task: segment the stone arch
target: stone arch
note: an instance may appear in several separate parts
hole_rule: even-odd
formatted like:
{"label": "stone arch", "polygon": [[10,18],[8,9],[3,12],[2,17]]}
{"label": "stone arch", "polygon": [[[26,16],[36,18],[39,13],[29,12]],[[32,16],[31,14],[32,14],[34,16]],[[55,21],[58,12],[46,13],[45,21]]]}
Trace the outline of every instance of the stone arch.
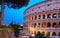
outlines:
{"label": "stone arch", "polygon": [[44,30],[42,33],[43,34],[45,34]]}
{"label": "stone arch", "polygon": [[43,16],[43,19],[45,19],[45,15],[41,15]]}
{"label": "stone arch", "polygon": [[48,33],[45,35],[50,36],[50,32],[46,32]]}
{"label": "stone arch", "polygon": [[41,15],[38,15],[38,19],[41,19]]}
{"label": "stone arch", "polygon": [[37,31],[37,33],[42,33],[39,31]]}
{"label": "stone arch", "polygon": [[35,29],[37,24],[35,23],[34,23],[34,27]]}
{"label": "stone arch", "polygon": [[58,26],[60,29],[60,23],[59,21]]}
{"label": "stone arch", "polygon": [[57,17],[57,14],[55,12],[52,17],[55,18]]}
{"label": "stone arch", "polygon": [[49,21],[47,24],[47,27],[51,27],[51,23]]}
{"label": "stone arch", "polygon": [[35,16],[35,20],[37,20],[37,16]]}
{"label": "stone arch", "polygon": [[58,18],[60,18],[60,11],[58,14]]}
{"label": "stone arch", "polygon": [[34,34],[36,34],[36,31],[34,31]]}
{"label": "stone arch", "polygon": [[38,28],[40,28],[40,23],[38,23]]}
{"label": "stone arch", "polygon": [[59,31],[58,36],[60,36],[60,32]]}
{"label": "stone arch", "polygon": [[46,27],[46,22],[42,22],[42,27]]}
{"label": "stone arch", "polygon": [[53,28],[56,28],[57,27],[57,23],[55,21],[52,25]]}
{"label": "stone arch", "polygon": [[56,33],[54,32],[53,31],[52,36],[56,36]]}
{"label": "stone arch", "polygon": [[47,18],[51,18],[51,14],[47,14]]}

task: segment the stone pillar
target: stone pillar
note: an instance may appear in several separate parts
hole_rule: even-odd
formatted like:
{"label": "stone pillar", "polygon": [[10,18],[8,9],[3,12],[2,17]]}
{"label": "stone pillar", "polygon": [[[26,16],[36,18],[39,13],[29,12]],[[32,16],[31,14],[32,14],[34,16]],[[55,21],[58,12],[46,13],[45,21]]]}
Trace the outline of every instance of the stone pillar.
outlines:
{"label": "stone pillar", "polygon": [[42,21],[40,24],[40,28],[42,28]]}
{"label": "stone pillar", "polygon": [[58,32],[56,32],[57,37],[58,36]]}
{"label": "stone pillar", "polygon": [[37,19],[38,21],[38,16],[40,15],[37,15]]}
{"label": "stone pillar", "polygon": [[58,11],[56,16],[57,16],[58,19]]}
{"label": "stone pillar", "polygon": [[51,15],[51,20],[52,18],[52,13]]}
{"label": "stone pillar", "polygon": [[45,14],[45,20],[47,17],[46,16],[48,15]]}
{"label": "stone pillar", "polygon": [[50,21],[51,25],[51,29],[52,27],[52,23]]}
{"label": "stone pillar", "polygon": [[41,14],[41,19],[43,19],[43,16]]}
{"label": "stone pillar", "polygon": [[34,16],[30,16],[30,17],[32,21],[32,17]]}
{"label": "stone pillar", "polygon": [[50,32],[50,37],[52,37],[52,32]]}
{"label": "stone pillar", "polygon": [[35,20],[35,14],[33,17],[33,20]]}
{"label": "stone pillar", "polygon": [[46,20],[47,18],[47,13],[45,16]]}

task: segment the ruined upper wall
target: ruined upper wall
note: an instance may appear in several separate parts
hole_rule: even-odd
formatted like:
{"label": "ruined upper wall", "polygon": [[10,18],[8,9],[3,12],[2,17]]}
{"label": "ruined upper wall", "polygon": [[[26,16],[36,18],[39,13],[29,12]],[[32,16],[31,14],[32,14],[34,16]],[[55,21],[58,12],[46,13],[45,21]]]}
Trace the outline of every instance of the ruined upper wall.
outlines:
{"label": "ruined upper wall", "polygon": [[50,1],[47,1],[41,2],[32,6],[25,10],[24,15],[26,16],[33,13],[37,13],[40,12],[40,13],[44,11],[52,10],[56,9],[60,9],[60,0],[54,0]]}

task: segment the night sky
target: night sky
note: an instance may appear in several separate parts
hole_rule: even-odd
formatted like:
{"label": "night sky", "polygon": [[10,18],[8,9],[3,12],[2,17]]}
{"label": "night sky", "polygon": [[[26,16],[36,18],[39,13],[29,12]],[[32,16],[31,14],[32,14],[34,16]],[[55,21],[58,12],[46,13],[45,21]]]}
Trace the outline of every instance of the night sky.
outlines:
{"label": "night sky", "polygon": [[21,8],[17,10],[18,9],[9,8],[6,6],[5,5],[4,16],[4,24],[8,24],[12,22],[12,21],[18,24],[23,24],[24,22],[24,14],[23,14],[26,9],[31,6],[37,3],[44,1],[45,0],[30,0],[29,4],[27,5],[29,6],[23,7]]}

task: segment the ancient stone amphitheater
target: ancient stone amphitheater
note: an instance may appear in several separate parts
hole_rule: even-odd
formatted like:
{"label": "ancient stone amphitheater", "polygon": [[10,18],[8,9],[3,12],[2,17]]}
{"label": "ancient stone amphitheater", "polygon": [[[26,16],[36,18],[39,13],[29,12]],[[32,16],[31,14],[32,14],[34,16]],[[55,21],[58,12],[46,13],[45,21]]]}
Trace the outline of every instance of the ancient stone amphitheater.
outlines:
{"label": "ancient stone amphitheater", "polygon": [[60,0],[45,0],[45,1],[38,3],[32,6],[25,10],[24,15],[24,26],[28,27],[25,29],[24,29],[26,34],[33,35],[39,31],[40,32],[45,34],[46,35],[50,36],[51,37],[56,36],[60,36]]}

